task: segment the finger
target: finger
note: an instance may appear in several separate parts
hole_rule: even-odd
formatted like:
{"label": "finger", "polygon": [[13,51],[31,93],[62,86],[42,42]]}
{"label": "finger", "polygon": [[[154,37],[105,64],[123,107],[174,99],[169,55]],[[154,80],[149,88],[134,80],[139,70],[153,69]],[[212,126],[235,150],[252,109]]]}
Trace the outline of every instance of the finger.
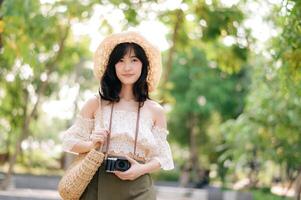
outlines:
{"label": "finger", "polygon": [[101,135],[108,135],[109,131],[105,130],[101,132]]}
{"label": "finger", "polygon": [[121,178],[118,173],[114,172],[113,173],[119,178]]}
{"label": "finger", "polygon": [[103,141],[105,139],[101,137],[91,137],[90,139],[93,141],[97,142],[98,141]]}
{"label": "finger", "polygon": [[126,171],[117,171],[117,172],[120,176],[125,177],[129,176],[128,170]]}
{"label": "finger", "polygon": [[97,142],[99,142],[103,143],[104,141],[104,139],[102,138],[98,138],[94,140]]}
{"label": "finger", "polygon": [[96,135],[93,137],[98,139],[99,138],[103,138],[103,139],[107,137],[103,135]]}
{"label": "finger", "polygon": [[108,135],[104,132],[99,132],[101,133],[93,133],[94,136],[106,136]]}
{"label": "finger", "polygon": [[103,130],[92,131],[92,134],[99,135],[107,135],[107,130],[103,129]]}
{"label": "finger", "polygon": [[93,137],[98,138],[105,138],[105,136],[103,135],[96,135]]}
{"label": "finger", "polygon": [[126,159],[130,161],[131,164],[134,164],[139,163],[137,161],[127,155],[125,155]]}
{"label": "finger", "polygon": [[96,138],[92,138],[93,143],[94,142],[98,142],[102,141],[102,139]]}
{"label": "finger", "polygon": [[100,144],[98,145],[103,145],[104,142],[102,141],[98,141],[100,140],[94,142]]}
{"label": "finger", "polygon": [[120,171],[115,171],[114,174],[121,179],[124,180],[126,179],[123,175],[118,172]]}
{"label": "finger", "polygon": [[118,176],[120,176],[120,171],[114,171],[114,174]]}
{"label": "finger", "polygon": [[115,171],[118,175],[125,178],[131,175],[131,172],[130,174],[129,170],[125,171]]}
{"label": "finger", "polygon": [[103,131],[98,130],[94,130],[96,131],[92,131],[92,134],[97,135]]}

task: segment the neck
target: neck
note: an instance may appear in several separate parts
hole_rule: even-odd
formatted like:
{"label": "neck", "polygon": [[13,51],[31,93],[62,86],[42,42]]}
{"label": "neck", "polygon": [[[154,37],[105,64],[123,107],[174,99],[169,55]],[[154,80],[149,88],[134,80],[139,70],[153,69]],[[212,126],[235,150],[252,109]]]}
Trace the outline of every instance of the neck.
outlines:
{"label": "neck", "polygon": [[120,90],[120,95],[119,95],[121,99],[128,101],[135,100],[135,98],[133,94],[132,85],[122,85],[121,92]]}

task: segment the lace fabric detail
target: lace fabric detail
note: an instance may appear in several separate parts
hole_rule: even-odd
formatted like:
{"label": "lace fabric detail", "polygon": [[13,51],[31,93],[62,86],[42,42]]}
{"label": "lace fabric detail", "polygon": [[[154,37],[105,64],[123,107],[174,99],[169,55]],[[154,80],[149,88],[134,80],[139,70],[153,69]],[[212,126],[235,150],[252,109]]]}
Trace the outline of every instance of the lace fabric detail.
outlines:
{"label": "lace fabric detail", "polygon": [[169,131],[167,129],[156,126],[153,126],[152,130],[156,143],[156,148],[152,148],[151,154],[151,158],[155,159],[159,161],[161,165],[161,168],[165,170],[170,170],[174,168],[174,164],[173,162],[172,155],[169,143],[167,141],[167,136],[169,133]]}
{"label": "lace fabric detail", "polygon": [[[128,154],[133,155],[134,150],[134,141],[130,138],[123,135],[118,136],[120,137],[115,137],[114,140],[112,140],[111,139],[109,152],[125,154],[130,155]],[[136,155],[139,157],[144,158],[148,157],[146,155],[146,149],[143,145],[139,143],[136,148]],[[105,144],[102,149],[103,152],[105,152],[106,146]]]}
{"label": "lace fabric detail", "polygon": [[71,151],[71,150],[76,143],[80,141],[88,141],[89,139],[89,137],[94,126],[94,119],[86,118],[85,118],[80,115],[78,115],[75,120],[72,126],[62,133],[62,147],[64,151],[72,153],[77,154],[77,153]]}

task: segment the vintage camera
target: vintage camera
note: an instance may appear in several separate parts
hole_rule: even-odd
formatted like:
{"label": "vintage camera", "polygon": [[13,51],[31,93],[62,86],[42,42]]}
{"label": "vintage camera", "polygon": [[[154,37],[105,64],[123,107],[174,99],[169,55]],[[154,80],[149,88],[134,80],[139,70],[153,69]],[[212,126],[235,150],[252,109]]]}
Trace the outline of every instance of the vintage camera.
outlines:
{"label": "vintage camera", "polygon": [[131,166],[131,163],[124,157],[108,156],[106,160],[105,161],[105,171],[108,172],[120,171],[124,171],[128,170]]}

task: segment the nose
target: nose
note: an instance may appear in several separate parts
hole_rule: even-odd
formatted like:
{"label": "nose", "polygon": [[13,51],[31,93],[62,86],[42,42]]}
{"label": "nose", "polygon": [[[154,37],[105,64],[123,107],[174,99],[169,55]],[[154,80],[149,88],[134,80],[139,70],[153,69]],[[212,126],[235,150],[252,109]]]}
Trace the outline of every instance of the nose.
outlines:
{"label": "nose", "polygon": [[125,65],[125,70],[127,71],[131,69],[132,67],[132,63],[130,62],[126,62]]}

